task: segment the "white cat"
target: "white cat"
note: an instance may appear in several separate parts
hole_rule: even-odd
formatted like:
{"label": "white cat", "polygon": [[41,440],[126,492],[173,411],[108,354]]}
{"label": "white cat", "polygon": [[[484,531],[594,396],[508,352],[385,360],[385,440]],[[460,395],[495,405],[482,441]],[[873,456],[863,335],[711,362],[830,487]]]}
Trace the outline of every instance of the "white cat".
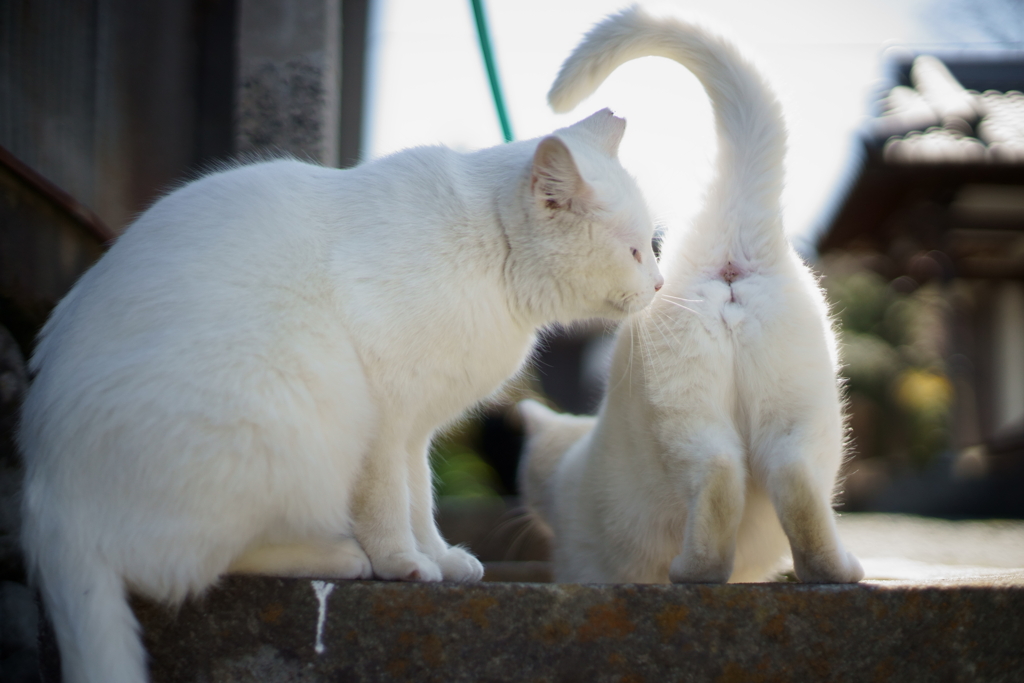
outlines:
{"label": "white cat", "polygon": [[814,277],[789,245],[784,234],[780,207],[786,135],[777,99],[755,68],[728,42],[698,25],[672,19],[658,20],[633,7],[598,24],[564,64],[548,98],[557,111],[566,111],[592,92],[619,64],[648,55],[669,57],[696,74],[712,100],[718,135],[717,173],[695,225],[666,242],[662,264],[667,283],[648,310],[624,323],[617,338],[607,395],[597,418],[561,416],[532,401],[521,404],[529,438],[520,477],[529,506],[554,533],[555,580],[569,582],[712,582],[764,580],[776,569],[789,541],[798,577],[805,582],[856,582],[863,577],[859,564],[838,539],[830,502],[844,450],[844,426],[836,347],[826,303]]}
{"label": "white cat", "polygon": [[662,281],[651,246],[653,228],[639,190],[615,158],[626,123],[605,110],[548,137],[462,154],[440,147],[411,149],[346,171],[281,160],[215,173],[174,191],[143,214],[61,302],[44,328],[30,368],[37,374],[26,400],[19,437],[26,465],[23,536],[27,557],[53,621],[68,683],[137,683],[146,679],[144,655],[125,589],[173,603],[205,589],[226,571],[364,578],[473,581],[482,578],[482,566],[469,552],[448,546],[435,527],[427,451],[433,432],[494,391],[524,364],[541,325],[595,316],[620,318],[648,305]]}

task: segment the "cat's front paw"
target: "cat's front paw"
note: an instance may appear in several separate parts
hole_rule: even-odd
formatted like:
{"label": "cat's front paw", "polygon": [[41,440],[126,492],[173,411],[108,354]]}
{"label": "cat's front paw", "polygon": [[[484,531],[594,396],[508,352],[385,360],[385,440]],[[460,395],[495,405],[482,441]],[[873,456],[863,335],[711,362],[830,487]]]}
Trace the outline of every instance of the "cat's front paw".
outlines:
{"label": "cat's front paw", "polygon": [[443,577],[441,568],[432,560],[424,554],[419,552],[398,552],[372,560],[373,572],[376,578],[386,580],[415,581],[434,582],[441,581]]}
{"label": "cat's front paw", "polygon": [[346,537],[338,540],[331,550],[327,563],[328,569],[321,574],[341,579],[370,579],[373,574],[371,562],[357,541],[352,538]]}
{"label": "cat's front paw", "polygon": [[794,557],[794,568],[798,578],[805,583],[858,583],[864,576],[864,572],[860,563],[852,553],[841,549],[836,555],[828,558]]}
{"label": "cat's front paw", "polygon": [[462,582],[473,582],[480,581],[484,574],[484,568],[477,558],[462,548],[453,546],[448,548],[437,560],[442,572],[444,580]]}
{"label": "cat's front paw", "polygon": [[732,563],[723,561],[714,562],[708,561],[697,561],[680,553],[672,560],[669,571],[669,578],[672,583],[723,583],[727,582],[732,573]]}

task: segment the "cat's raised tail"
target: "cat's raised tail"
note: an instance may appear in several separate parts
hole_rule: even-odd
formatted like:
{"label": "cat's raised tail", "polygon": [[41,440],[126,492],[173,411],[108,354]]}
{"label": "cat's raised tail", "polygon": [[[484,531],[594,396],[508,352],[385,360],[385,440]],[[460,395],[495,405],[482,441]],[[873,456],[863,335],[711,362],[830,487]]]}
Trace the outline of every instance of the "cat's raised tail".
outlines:
{"label": "cat's raised tail", "polygon": [[[785,237],[781,223],[773,218],[779,216],[786,145],[786,132],[781,107],[773,91],[759,71],[731,42],[715,32],[696,23],[673,17],[654,17],[639,7],[634,6],[606,18],[592,28],[564,63],[548,95],[549,104],[557,112],[567,112],[595,91],[614,70],[626,62],[646,56],[659,56],[674,60],[692,72],[702,84],[712,103],[718,137],[718,174],[728,174],[729,182],[712,184],[713,192],[734,193],[756,215],[765,216],[767,220],[744,221],[746,228],[728,241],[735,251],[754,258],[780,253]],[[722,225],[723,230],[729,232],[733,226]]]}

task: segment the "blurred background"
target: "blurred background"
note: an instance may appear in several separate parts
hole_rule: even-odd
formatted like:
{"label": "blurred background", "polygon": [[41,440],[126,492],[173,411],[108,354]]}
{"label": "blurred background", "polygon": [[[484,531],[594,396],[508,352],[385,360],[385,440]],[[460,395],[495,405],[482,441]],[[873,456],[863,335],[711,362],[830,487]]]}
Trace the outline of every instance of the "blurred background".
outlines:
{"label": "blurred background", "polygon": [[[1024,94],[1024,3],[1020,0],[870,0],[842,3],[807,0],[680,0],[669,4],[721,28],[750,52],[780,93],[791,135],[785,210],[792,242],[820,273],[840,326],[850,411],[850,457],[839,501],[843,510],[908,512],[950,517],[1024,517]],[[0,8],[0,579],[23,581],[15,536],[19,466],[11,435],[35,334],[54,304],[125,226],[159,194],[221,162],[281,152],[342,168],[413,145],[444,144],[463,151],[503,143],[470,0],[6,0]],[[575,113],[555,116],[544,98],[561,62],[591,25],[622,4],[612,0],[489,0],[482,4],[513,137],[539,136],[607,106],[629,121],[620,157],[641,184],[663,231],[684,229],[699,205],[715,152],[709,104],[694,77],[673,62],[646,58],[623,67]],[[614,329],[599,322],[547,333],[531,368],[506,393],[437,440],[434,461],[449,536],[459,541],[470,510],[490,510],[487,524],[517,526],[515,470],[522,436],[512,403],[531,395],[567,412],[594,412],[600,400]]]}
{"label": "blurred background", "polygon": [[[672,8],[697,15],[730,35],[753,55],[781,95],[790,131],[785,207],[788,230],[796,247],[819,271],[840,326],[850,411],[850,457],[839,501],[844,510],[910,512],[946,516],[1024,516],[1024,101],[1024,3],[1011,0],[906,0],[858,3],[767,2],[668,2]],[[621,7],[621,2],[529,2],[487,3],[494,49],[515,137],[536,137],[608,105],[629,122],[620,157],[643,187],[662,230],[684,230],[701,201],[715,149],[710,108],[697,80],[675,63],[650,57],[621,67],[596,94],[569,115],[554,115],[545,105],[546,92],[561,62],[594,20]],[[440,143],[465,150],[500,143],[502,137],[467,4],[384,0],[371,11],[363,155],[374,157],[416,144]],[[613,329],[596,324],[548,335],[529,374],[513,387],[509,398],[437,443],[441,493],[466,496],[513,495],[518,424],[506,405],[523,394],[541,396],[557,409],[594,413],[603,389]]]}

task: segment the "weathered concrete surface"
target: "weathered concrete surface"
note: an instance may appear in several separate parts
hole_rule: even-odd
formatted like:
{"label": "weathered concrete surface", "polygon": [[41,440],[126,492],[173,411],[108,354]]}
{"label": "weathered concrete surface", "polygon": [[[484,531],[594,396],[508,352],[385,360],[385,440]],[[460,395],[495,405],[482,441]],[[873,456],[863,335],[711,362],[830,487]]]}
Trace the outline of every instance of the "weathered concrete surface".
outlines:
{"label": "weathered concrete surface", "polygon": [[[311,581],[234,577],[177,612],[139,600],[135,603],[152,659],[153,680],[213,683],[335,681],[806,681],[1019,681],[1024,664],[1024,521],[948,521],[896,515],[844,515],[839,521],[840,535],[864,563],[869,580],[858,586],[812,586],[789,583],[718,586],[586,586],[545,584],[552,576],[543,543],[524,540],[529,527],[515,505],[493,504],[485,524],[472,524],[464,505],[441,515],[448,539],[466,543],[485,560],[487,582],[521,581],[538,583],[487,583],[469,586],[337,581],[326,599],[320,653],[316,650],[319,603]],[[44,641],[44,658],[54,657]]]}
{"label": "weathered concrete surface", "polygon": [[[418,682],[563,681],[1019,681],[1024,667],[1024,576],[1020,574],[1016,586],[816,586],[796,584],[645,586],[596,586],[531,584],[423,585],[374,582],[337,582],[321,608],[312,581],[232,577],[199,601],[184,606],[176,617],[164,608],[138,601],[136,605],[152,660],[152,681],[227,683],[231,681],[414,681]],[[323,619],[318,653],[318,615]]]}

